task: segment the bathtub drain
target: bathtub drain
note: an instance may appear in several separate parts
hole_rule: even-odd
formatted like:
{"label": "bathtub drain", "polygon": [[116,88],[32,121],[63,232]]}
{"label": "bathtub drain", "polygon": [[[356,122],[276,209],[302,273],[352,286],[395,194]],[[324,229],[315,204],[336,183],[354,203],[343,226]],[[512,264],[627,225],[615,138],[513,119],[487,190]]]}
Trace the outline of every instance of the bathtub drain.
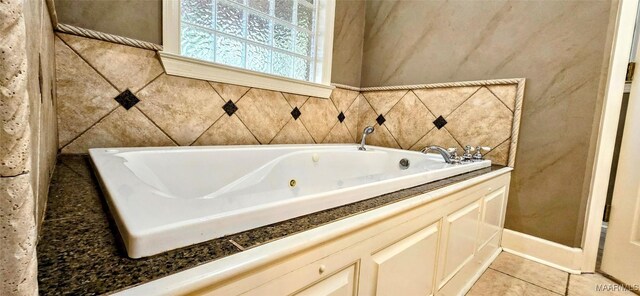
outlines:
{"label": "bathtub drain", "polygon": [[289,182],[289,186],[292,188],[296,186],[296,182],[297,183],[295,179],[291,179]]}

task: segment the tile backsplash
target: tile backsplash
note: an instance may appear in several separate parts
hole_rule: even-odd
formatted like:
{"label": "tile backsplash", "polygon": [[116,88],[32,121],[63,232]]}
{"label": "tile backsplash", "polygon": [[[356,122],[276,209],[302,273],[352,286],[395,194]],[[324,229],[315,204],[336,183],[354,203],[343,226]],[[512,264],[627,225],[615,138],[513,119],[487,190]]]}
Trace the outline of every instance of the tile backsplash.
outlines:
{"label": "tile backsplash", "polygon": [[494,149],[486,156],[498,164],[508,165],[511,148],[517,141],[511,141],[513,132],[517,132],[516,106],[517,84],[500,84],[479,82],[470,86],[418,86],[395,90],[353,90],[337,87],[329,99],[323,99],[260,89],[167,75],[153,51],[66,34],[58,33],[55,40],[58,108],[59,146],[62,153],[87,153],[88,148],[105,147],[269,144],[332,143],[354,143],[360,140],[360,132],[367,125],[375,126],[376,131],[367,138],[369,144],[397,148],[419,150],[428,145],[437,145],[462,149],[463,145],[484,145]]}

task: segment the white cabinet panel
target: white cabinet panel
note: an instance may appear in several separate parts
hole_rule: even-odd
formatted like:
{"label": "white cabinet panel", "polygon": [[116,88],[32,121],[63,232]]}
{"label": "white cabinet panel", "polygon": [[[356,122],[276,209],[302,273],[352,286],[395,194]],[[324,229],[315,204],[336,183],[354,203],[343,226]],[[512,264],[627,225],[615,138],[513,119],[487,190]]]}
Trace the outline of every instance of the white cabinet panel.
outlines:
{"label": "white cabinet panel", "polygon": [[437,248],[439,222],[419,231],[379,251],[372,256],[377,273],[376,282],[377,280],[376,295],[432,295]]}
{"label": "white cabinet panel", "polygon": [[354,291],[355,289],[355,265],[353,265],[331,276],[316,283],[293,295],[300,296],[346,296],[355,295]]}
{"label": "white cabinet panel", "polygon": [[[254,295],[258,296],[311,295],[441,295],[464,295],[500,251],[500,243],[510,177],[507,173],[440,196],[433,193],[426,202],[417,203],[411,207],[380,217],[377,212],[374,220],[363,220],[353,218],[368,216],[364,213],[352,217],[351,223],[361,223],[360,227],[350,230],[337,237],[333,236],[337,222],[306,232],[328,237],[323,242],[301,248],[283,255],[281,250],[286,247],[286,243],[299,243],[304,233],[279,240],[221,260],[226,260],[224,268],[231,262],[241,268],[248,256],[236,261],[230,260],[251,253],[251,259],[274,256],[252,270],[246,270],[231,277],[208,281],[207,286],[193,287],[190,292],[194,295]],[[416,202],[409,198],[406,202]]]}
{"label": "white cabinet panel", "polygon": [[506,194],[506,187],[502,187],[486,196],[483,201],[483,215],[478,242],[478,249],[480,249],[490,241],[493,236],[497,234],[502,229],[503,219],[503,211]]}
{"label": "white cabinet panel", "polygon": [[473,258],[478,231],[480,211],[480,207],[479,200],[447,216],[445,220],[446,242],[442,250],[444,261],[440,269],[440,286],[444,285],[453,275],[469,261]]}

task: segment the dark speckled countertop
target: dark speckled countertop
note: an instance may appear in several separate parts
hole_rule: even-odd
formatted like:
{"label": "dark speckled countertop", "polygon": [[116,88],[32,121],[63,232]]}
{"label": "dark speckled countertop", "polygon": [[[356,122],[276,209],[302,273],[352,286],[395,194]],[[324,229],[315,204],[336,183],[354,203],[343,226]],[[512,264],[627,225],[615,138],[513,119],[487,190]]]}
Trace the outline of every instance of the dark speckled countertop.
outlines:
{"label": "dark speckled countertop", "polygon": [[354,203],[292,219],[153,256],[140,259],[129,259],[119,237],[116,227],[109,214],[98,184],[91,168],[88,156],[60,156],[52,180],[42,233],[38,247],[38,275],[40,295],[95,295],[115,292],[178,272],[205,263],[296,233],[417,195],[503,168],[502,166],[495,166],[442,180],[391,193]]}

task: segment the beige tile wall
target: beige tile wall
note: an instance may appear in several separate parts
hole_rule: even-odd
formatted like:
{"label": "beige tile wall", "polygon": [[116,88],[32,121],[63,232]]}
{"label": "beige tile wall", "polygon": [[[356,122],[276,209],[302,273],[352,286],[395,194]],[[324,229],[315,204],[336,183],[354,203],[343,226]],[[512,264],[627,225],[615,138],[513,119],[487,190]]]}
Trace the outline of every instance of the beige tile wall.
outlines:
{"label": "beige tile wall", "polygon": [[[62,153],[87,153],[87,149],[95,147],[203,145],[288,143],[354,143],[355,137],[338,118],[340,112],[345,111],[359,93],[337,89],[330,99],[313,98],[266,90],[166,75],[154,51],[147,50],[70,35],[59,33],[56,42],[58,98],[58,123],[60,128],[59,147]],[[141,101],[128,111],[113,99],[128,88]],[[229,101],[234,102],[238,110],[230,116],[221,107]],[[294,107],[300,109],[301,115],[296,121],[291,114]]]}
{"label": "beige tile wall", "polygon": [[[389,147],[416,150],[420,150],[429,145],[458,148],[460,154],[464,146],[489,146],[492,150],[485,156],[496,164],[504,165],[508,164],[514,115],[517,84],[497,85],[433,88],[381,91],[363,91],[354,104],[358,106],[358,131],[369,125],[376,127],[376,132],[367,138],[370,144]],[[440,115],[447,121],[446,125],[441,128],[435,127],[434,122]],[[384,118],[384,123],[380,126],[376,120],[381,114]]]}
{"label": "beige tile wall", "polygon": [[[56,39],[58,101],[59,146],[63,153],[86,153],[88,148],[101,147],[204,145],[307,143],[354,143],[360,140],[362,128],[370,124],[377,129],[369,138],[368,144],[397,148],[419,150],[429,145],[461,148],[465,145],[481,145],[496,148],[486,156],[496,163],[506,165],[509,157],[517,84],[385,91],[358,91],[336,88],[328,100],[253,88],[166,75],[154,52],[77,36],[59,33]],[[120,105],[114,98],[128,89],[141,101],[129,110]],[[222,107],[231,100],[238,109],[230,117]],[[433,122],[441,115],[448,123],[439,130]],[[295,107],[302,114],[296,119],[291,115]],[[381,115],[386,120],[380,124],[375,120]],[[340,112],[345,116],[344,121],[338,121]]]}

